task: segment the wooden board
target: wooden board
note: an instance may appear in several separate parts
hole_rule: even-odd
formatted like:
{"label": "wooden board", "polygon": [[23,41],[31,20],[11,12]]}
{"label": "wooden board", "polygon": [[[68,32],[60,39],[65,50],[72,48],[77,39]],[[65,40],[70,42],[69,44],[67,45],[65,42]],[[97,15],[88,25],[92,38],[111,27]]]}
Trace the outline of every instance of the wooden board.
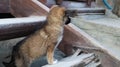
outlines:
{"label": "wooden board", "polygon": [[41,8],[42,6],[41,7],[37,4],[34,2],[32,1],[38,1],[36,0],[11,0],[10,4],[11,8],[11,12],[14,16],[19,17],[25,17],[29,16],[33,15],[31,16],[35,15],[36,17],[36,15],[45,16],[47,13],[45,9],[43,8]]}
{"label": "wooden board", "polygon": [[37,0],[44,4],[48,1],[46,0]]}
{"label": "wooden board", "polygon": [[0,13],[10,13],[9,7],[10,9],[9,4],[9,0],[0,0]]}
{"label": "wooden board", "polygon": [[0,23],[1,21],[0,26],[0,41],[3,40],[5,40],[15,38],[21,37],[29,35],[35,31],[36,29],[40,28],[44,25],[46,18],[47,17],[25,17],[23,18],[14,18],[4,19],[0,19]]}

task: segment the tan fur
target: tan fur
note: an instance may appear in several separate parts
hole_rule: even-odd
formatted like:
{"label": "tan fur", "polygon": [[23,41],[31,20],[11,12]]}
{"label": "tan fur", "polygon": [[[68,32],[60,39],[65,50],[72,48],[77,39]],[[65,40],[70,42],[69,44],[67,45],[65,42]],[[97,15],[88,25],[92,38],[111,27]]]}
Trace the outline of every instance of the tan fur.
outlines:
{"label": "tan fur", "polygon": [[47,18],[47,22],[46,26],[41,29],[37,31],[29,37],[23,42],[19,48],[19,50],[17,51],[18,56],[15,56],[15,62],[17,67],[30,67],[31,63],[38,58],[44,55],[47,55],[47,59],[49,64],[53,64],[54,59],[53,54],[54,56],[54,50],[56,46],[57,43],[58,45],[58,41],[62,40],[58,38],[60,37],[62,38],[64,23],[63,21],[65,13],[65,8],[56,6],[54,6],[50,11]]}

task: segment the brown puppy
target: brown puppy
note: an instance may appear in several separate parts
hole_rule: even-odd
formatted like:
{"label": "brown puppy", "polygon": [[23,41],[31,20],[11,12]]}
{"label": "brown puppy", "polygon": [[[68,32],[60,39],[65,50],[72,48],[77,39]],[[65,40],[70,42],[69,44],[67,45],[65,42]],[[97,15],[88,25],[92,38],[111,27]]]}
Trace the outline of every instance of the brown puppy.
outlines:
{"label": "brown puppy", "polygon": [[[31,63],[37,59],[38,58],[44,55],[47,55],[47,60],[49,64],[53,64],[54,62],[54,56],[53,58],[55,48],[56,48],[62,39],[64,27],[65,22],[64,21],[65,12],[65,8],[57,6],[54,6],[54,8],[53,6],[48,14],[47,18],[47,22],[45,26],[41,29],[38,30],[27,38],[20,43],[15,46],[14,45],[12,56],[12,60],[14,60],[16,67],[30,67]],[[14,63],[14,62],[9,62],[12,64]]]}

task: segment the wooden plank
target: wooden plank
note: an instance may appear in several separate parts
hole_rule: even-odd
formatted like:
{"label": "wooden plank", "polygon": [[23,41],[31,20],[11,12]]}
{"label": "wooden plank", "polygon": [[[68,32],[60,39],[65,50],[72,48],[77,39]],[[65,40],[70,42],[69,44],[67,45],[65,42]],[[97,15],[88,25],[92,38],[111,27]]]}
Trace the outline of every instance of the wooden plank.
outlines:
{"label": "wooden plank", "polygon": [[103,8],[70,8],[66,10],[70,13],[74,13],[77,12],[75,13],[86,14],[105,14],[105,11],[107,11]]}
{"label": "wooden plank", "polygon": [[[72,45],[77,45],[75,43],[77,42],[81,44],[83,46],[87,46],[91,47],[93,45],[91,44],[85,40],[85,37],[84,37],[74,29],[70,26],[68,25],[66,25],[64,31],[64,37],[60,45],[59,46],[60,49],[67,55],[68,55],[68,56],[73,54],[74,53],[72,49],[73,49]],[[64,48],[63,49],[63,47],[64,47]]]}
{"label": "wooden plank", "polygon": [[45,22],[46,18],[47,17],[26,17],[22,18],[18,18],[4,19],[0,19],[0,23],[1,21],[0,26],[0,40],[4,40],[9,39],[21,37],[28,35],[32,33],[37,29],[42,27]]}
{"label": "wooden plank", "polygon": [[9,7],[10,9],[9,4],[9,0],[0,0],[0,13],[10,13]]}
{"label": "wooden plank", "polygon": [[[11,0],[10,3],[11,8],[11,12],[14,16],[19,17],[25,17],[33,15],[37,15],[44,16],[47,14],[47,11],[42,7],[44,5],[38,1],[37,3],[37,0]],[[39,2],[42,6],[40,7],[40,5],[36,4]],[[47,8],[46,5],[45,7]],[[36,2],[33,2],[34,1]]]}
{"label": "wooden plank", "polygon": [[[75,45],[87,47],[97,48],[96,47],[101,49],[105,52],[104,53],[100,53],[101,57],[100,55],[102,66],[105,67],[119,67],[120,66],[119,62],[120,64],[120,61],[113,55],[109,51],[108,52],[106,48],[100,45],[100,43],[99,43],[94,39],[92,38],[83,31],[82,31],[78,28],[72,24],[67,25],[69,26],[65,26],[64,37],[60,45],[59,44],[59,49],[63,51],[65,54],[70,55],[74,53],[73,50],[72,46]],[[75,43],[79,43],[79,45],[77,44]]]}
{"label": "wooden plank", "polygon": [[[43,67],[62,67],[60,66],[65,67],[85,67],[86,64],[88,64],[88,62],[94,59],[95,59],[95,55],[91,53],[92,54],[87,54],[79,55],[75,57],[70,56],[65,58],[64,58],[56,63],[57,64],[49,65],[50,64],[42,66]],[[87,62],[85,62],[86,59]],[[89,61],[88,59],[89,57]]]}
{"label": "wooden plank", "polygon": [[47,2],[47,0],[37,0],[44,4],[48,3]]}
{"label": "wooden plank", "polygon": [[[86,5],[90,7],[91,6],[91,2],[94,0],[64,0],[65,1],[73,1],[82,2],[86,2]],[[56,0],[55,0],[57,5],[61,5],[59,4],[63,3],[63,0]]]}

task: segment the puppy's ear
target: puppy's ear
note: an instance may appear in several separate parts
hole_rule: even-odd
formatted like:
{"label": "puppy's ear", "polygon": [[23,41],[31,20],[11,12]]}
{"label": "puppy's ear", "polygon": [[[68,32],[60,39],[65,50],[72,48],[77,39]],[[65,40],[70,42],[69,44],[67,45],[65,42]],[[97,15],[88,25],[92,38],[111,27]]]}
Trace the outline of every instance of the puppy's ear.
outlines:
{"label": "puppy's ear", "polygon": [[50,9],[50,10],[56,7],[58,7],[58,5],[53,5]]}
{"label": "puppy's ear", "polygon": [[65,12],[66,14],[66,8],[61,6],[62,8]]}

